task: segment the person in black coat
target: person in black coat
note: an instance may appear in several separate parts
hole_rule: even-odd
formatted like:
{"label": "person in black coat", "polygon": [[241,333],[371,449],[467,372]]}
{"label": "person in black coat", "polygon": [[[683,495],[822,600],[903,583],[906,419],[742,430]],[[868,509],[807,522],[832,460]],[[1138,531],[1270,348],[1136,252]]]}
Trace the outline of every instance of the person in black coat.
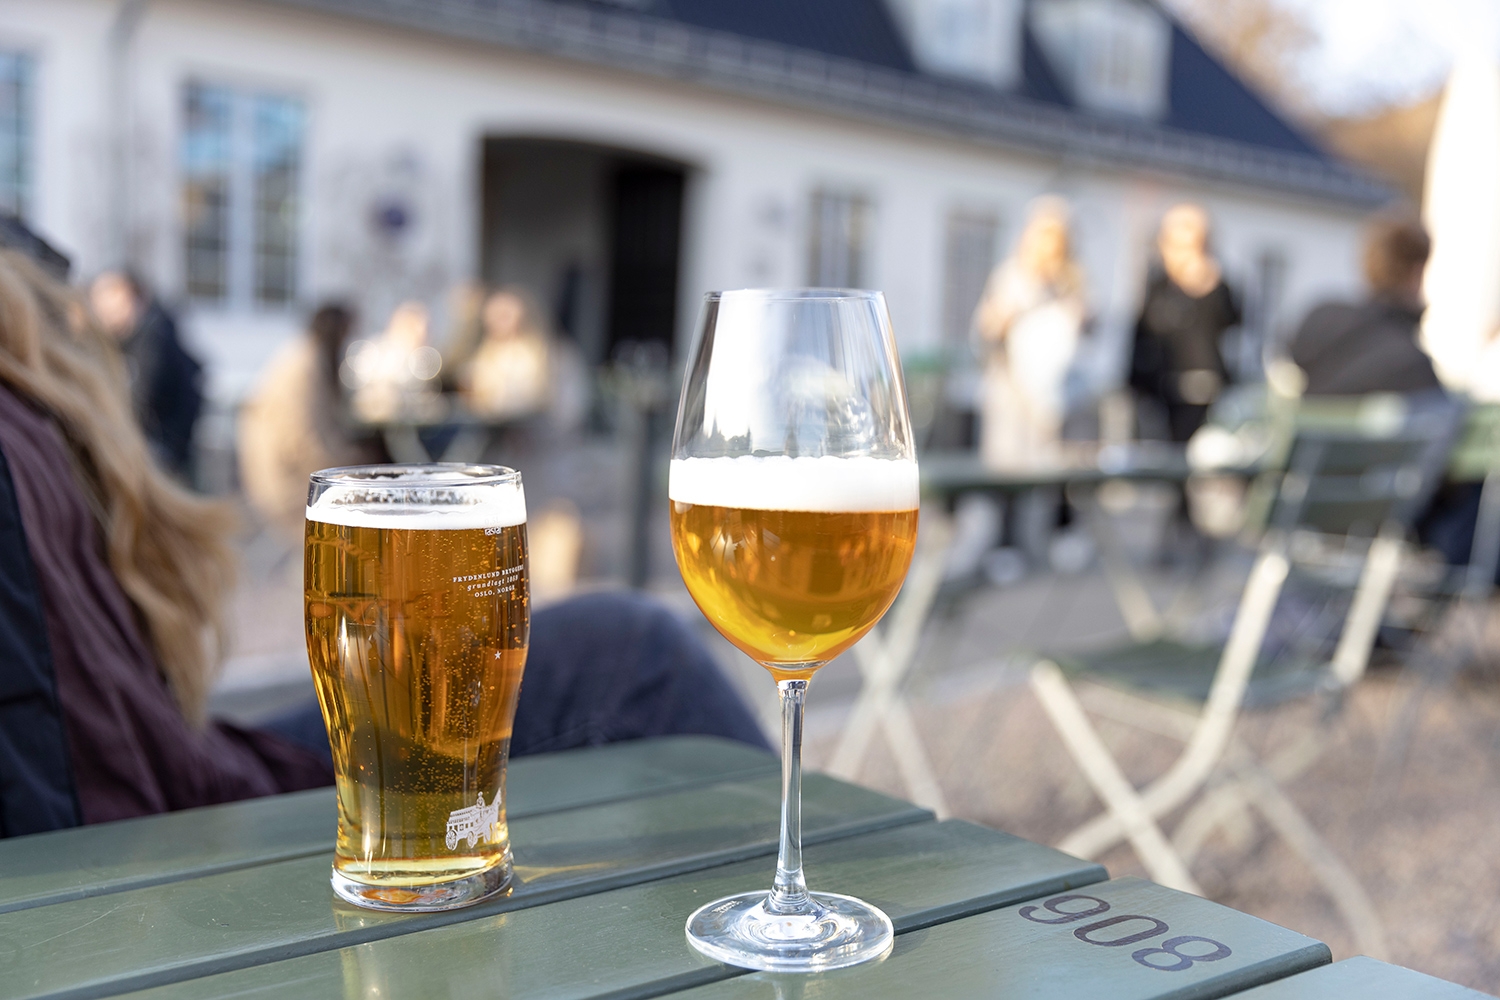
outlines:
{"label": "person in black coat", "polygon": [[1417,341],[1424,304],[1421,291],[1423,271],[1430,252],[1430,239],[1418,220],[1382,216],[1371,226],[1365,249],[1364,271],[1371,290],[1367,299],[1358,303],[1333,302],[1317,306],[1305,319],[1291,343],[1290,356],[1307,376],[1306,395],[1360,395],[1379,392],[1414,393],[1442,388],[1430,360]]}
{"label": "person in black coat", "polygon": [[1202,424],[1210,407],[1230,378],[1220,349],[1225,331],[1240,323],[1240,307],[1209,247],[1210,221],[1202,206],[1186,203],[1171,208],[1163,217],[1157,239],[1162,268],[1151,276],[1134,335],[1130,380],[1139,400],[1164,410],[1170,439],[1185,443]]}
{"label": "person in black coat", "polygon": [[90,290],[90,301],[100,325],[118,341],[127,365],[134,411],[150,445],[165,468],[181,476],[187,476],[191,464],[193,432],[203,403],[202,366],[182,345],[174,318],[157,298],[150,294],[139,279],[127,272],[108,271],[97,277]]}

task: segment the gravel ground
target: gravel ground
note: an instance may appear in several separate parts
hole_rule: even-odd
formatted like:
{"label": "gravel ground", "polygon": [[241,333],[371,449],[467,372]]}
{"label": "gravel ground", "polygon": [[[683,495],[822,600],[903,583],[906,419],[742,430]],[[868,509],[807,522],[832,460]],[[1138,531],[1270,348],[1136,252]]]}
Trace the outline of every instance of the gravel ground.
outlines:
{"label": "gravel ground", "polygon": [[[1500,712],[1500,684],[1472,677],[1437,685],[1422,685],[1406,672],[1389,667],[1371,672],[1329,724],[1330,743],[1315,765],[1284,789],[1363,885],[1383,920],[1391,961],[1488,992],[1500,993]],[[1100,809],[1015,667],[937,676],[925,671],[913,684],[914,715],[954,815],[1045,843],[1055,842]],[[1216,834],[1193,865],[1208,897],[1327,942],[1338,960],[1358,953],[1351,933],[1307,866],[1258,820],[1234,839]],[[1105,721],[1098,729],[1137,786],[1160,774],[1180,750],[1179,743]],[[1247,715],[1238,732],[1261,755],[1321,721],[1314,705],[1299,704]],[[814,768],[830,755],[848,700],[831,697],[809,719],[806,758]],[[981,632],[1008,618],[1006,606],[1035,600],[1041,586],[1015,588],[970,611],[963,625]],[[893,795],[907,794],[885,744],[876,741],[858,780]],[[1099,602],[1086,594],[1060,616],[1083,628],[1098,624]],[[1146,874],[1127,846],[1100,857],[1112,875]],[[1414,720],[1408,741],[1394,737],[1406,719]],[[1068,634],[1066,621],[1053,621],[1058,635]]]}

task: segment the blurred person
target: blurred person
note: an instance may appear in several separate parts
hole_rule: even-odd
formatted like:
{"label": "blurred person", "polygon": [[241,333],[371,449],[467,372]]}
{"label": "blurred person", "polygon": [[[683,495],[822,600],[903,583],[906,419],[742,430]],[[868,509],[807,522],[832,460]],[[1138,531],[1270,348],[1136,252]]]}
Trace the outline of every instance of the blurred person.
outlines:
{"label": "blurred person", "polygon": [[483,341],[483,326],[482,317],[487,291],[483,283],[467,279],[456,284],[448,293],[449,331],[441,349],[443,367],[439,377],[443,392],[456,392],[460,390],[460,376],[465,373],[473,356]]}
{"label": "blurred person", "polygon": [[987,464],[1011,467],[1040,464],[1055,460],[1066,414],[1065,384],[1076,355],[1087,313],[1084,275],[1072,255],[1069,206],[1063,199],[1050,196],[1037,199],[1012,255],[993,271],[972,322],[984,360],[981,412],[980,453]]}
{"label": "blurred person", "polygon": [[284,347],[271,359],[250,401],[241,410],[238,421],[238,446],[242,486],[250,503],[275,531],[288,540],[301,540],[310,475],[320,469],[381,461],[383,451],[376,443],[356,437],[347,426],[339,371],[345,346],[355,318],[349,308],[337,303],[321,306],[310,318],[305,333]]}
{"label": "blurred person", "polygon": [[438,386],[436,379],[442,367],[442,357],[429,343],[429,312],[421,302],[405,301],[394,309],[383,332],[373,340],[359,340],[351,344],[341,370],[341,380],[352,389],[351,406],[357,418],[370,423],[382,423],[410,417],[425,418],[436,410]]}
{"label": "blurred person", "polygon": [[1230,378],[1221,350],[1223,333],[1241,323],[1239,304],[1210,248],[1211,226],[1207,211],[1199,205],[1184,202],[1168,210],[1161,220],[1157,243],[1162,268],[1150,276],[1142,309],[1135,328],[1129,382],[1140,398],[1164,409],[1170,441],[1186,442],[1203,423],[1210,407]]}
{"label": "blurred person", "polygon": [[1290,344],[1290,357],[1306,374],[1305,395],[1358,395],[1379,392],[1416,393],[1442,389],[1432,363],[1418,342],[1420,322],[1425,308],[1421,290],[1423,273],[1432,244],[1421,222],[1412,216],[1384,215],[1373,220],[1366,237],[1363,268],[1370,293],[1361,303],[1323,303],[1308,314]]}
{"label": "blurred person", "polygon": [[[1362,264],[1369,292],[1361,303],[1329,302],[1312,309],[1289,344],[1290,359],[1302,370],[1306,396],[1345,396],[1397,392],[1415,406],[1453,406],[1418,338],[1423,311],[1422,279],[1432,243],[1420,220],[1407,214],[1383,214],[1374,218],[1367,231]],[[1419,541],[1441,552],[1451,566],[1469,562],[1479,510],[1480,484],[1446,483],[1439,489],[1416,525]]]}
{"label": "blurred person", "polygon": [[[128,384],[121,359],[78,298],[0,235],[0,594],[0,634],[5,644],[6,696],[0,704],[0,836],[11,836],[325,785],[333,780],[327,738],[315,704],[256,730],[207,720],[205,706],[225,634],[223,610],[233,577],[232,518],[225,506],[194,496],[160,470],[131,414]],[[540,611],[534,616],[530,662],[511,747],[518,754],[675,733],[714,734],[766,747],[765,736],[694,633],[666,609],[644,597],[596,593]]]}
{"label": "blurred person", "polygon": [[322,785],[328,773],[315,753],[270,735],[206,721],[205,706],[225,632],[222,611],[233,578],[232,519],[226,507],[193,496],[160,468],[131,412],[132,399],[120,354],[70,291],[16,252],[0,250],[0,574],[9,600],[0,605],[8,691],[0,721],[0,827],[6,835],[109,820]]}
{"label": "blurred person", "polygon": [[490,295],[485,301],[482,312],[482,339],[460,382],[470,407],[476,413],[499,419],[513,419],[534,415],[547,407],[551,377],[549,361],[551,339],[536,304],[526,292],[518,288],[503,288]]}
{"label": "blurred person", "polygon": [[133,411],[160,462],[171,471],[183,476],[189,471],[192,453],[193,431],[203,404],[202,365],[183,348],[174,318],[157,297],[149,293],[141,280],[130,272],[107,271],[96,277],[90,289],[90,304],[102,329],[117,341],[126,361]]}

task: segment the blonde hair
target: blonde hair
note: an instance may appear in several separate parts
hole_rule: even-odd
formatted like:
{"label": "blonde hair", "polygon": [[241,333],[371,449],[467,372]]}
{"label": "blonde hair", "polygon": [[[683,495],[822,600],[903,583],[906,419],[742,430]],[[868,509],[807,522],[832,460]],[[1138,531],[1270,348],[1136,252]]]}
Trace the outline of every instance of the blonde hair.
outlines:
{"label": "blonde hair", "polygon": [[234,517],[226,505],[198,498],[168,477],[154,462],[130,408],[121,359],[71,290],[47,276],[30,259],[14,251],[0,250],[0,380],[53,417],[67,440],[76,473],[101,528],[107,561],[136,611],[183,716],[193,725],[202,725],[213,674],[226,643],[222,606],[233,581],[233,553],[224,539],[234,530]]}

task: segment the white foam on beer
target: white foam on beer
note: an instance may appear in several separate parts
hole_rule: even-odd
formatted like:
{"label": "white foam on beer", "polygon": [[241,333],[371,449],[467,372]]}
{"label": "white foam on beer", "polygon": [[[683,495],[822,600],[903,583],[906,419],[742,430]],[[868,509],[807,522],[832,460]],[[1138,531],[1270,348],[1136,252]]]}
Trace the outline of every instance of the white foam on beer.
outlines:
{"label": "white foam on beer", "polygon": [[673,460],[669,469],[669,499],[690,504],[769,510],[822,512],[895,511],[916,509],[920,497],[917,462],[860,457],[848,458],[828,457],[744,456],[732,458],[693,458]]}
{"label": "white foam on beer", "polygon": [[478,503],[448,504],[425,502],[418,496],[409,497],[405,502],[359,502],[355,499],[362,490],[334,486],[305,511],[308,520],[345,526],[411,530],[463,530],[506,527],[527,523],[524,490],[519,482],[485,488],[485,498]]}

